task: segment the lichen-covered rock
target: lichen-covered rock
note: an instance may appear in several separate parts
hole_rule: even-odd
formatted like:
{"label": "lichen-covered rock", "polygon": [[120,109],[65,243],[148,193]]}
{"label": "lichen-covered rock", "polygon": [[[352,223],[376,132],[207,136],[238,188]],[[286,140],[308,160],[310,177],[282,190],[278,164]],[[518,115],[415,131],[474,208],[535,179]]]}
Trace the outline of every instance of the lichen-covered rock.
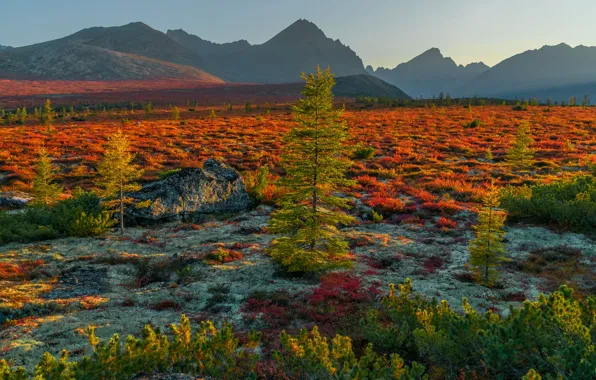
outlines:
{"label": "lichen-covered rock", "polygon": [[239,173],[232,168],[214,159],[207,159],[202,169],[194,168],[184,169],[171,175],[164,179],[146,185],[139,191],[128,195],[134,199],[134,204],[150,201],[150,207],[130,207],[126,213],[126,217],[131,219],[134,223],[141,224],[156,222],[182,220],[196,220],[208,214],[223,214],[240,212],[249,209],[252,205],[252,201],[246,190],[244,183]]}

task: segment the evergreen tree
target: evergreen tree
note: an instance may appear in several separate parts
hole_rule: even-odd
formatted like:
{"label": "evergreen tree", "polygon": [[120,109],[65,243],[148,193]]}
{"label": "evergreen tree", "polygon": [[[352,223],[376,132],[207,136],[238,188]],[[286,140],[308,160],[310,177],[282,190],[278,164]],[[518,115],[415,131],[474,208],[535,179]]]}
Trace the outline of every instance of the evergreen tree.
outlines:
{"label": "evergreen tree", "polygon": [[145,111],[147,115],[150,115],[153,111],[153,106],[152,101],[149,101],[145,107]]}
{"label": "evergreen tree", "polygon": [[247,102],[245,105],[245,112],[250,113],[252,111],[252,107],[250,103]]}
{"label": "evergreen tree", "polygon": [[43,111],[42,109],[41,116],[41,120],[44,125],[49,128],[51,127],[54,118],[53,113],[54,112],[51,105],[51,100],[47,99],[44,104]]}
{"label": "evergreen tree", "polygon": [[178,107],[174,107],[172,111],[172,119],[175,121],[179,121],[180,117],[180,112]]}
{"label": "evergreen tree", "polygon": [[518,169],[523,169],[532,166],[534,162],[534,152],[530,147],[533,141],[530,135],[530,126],[525,122],[518,126],[516,137],[506,155],[505,161]]}
{"label": "evergreen tree", "polygon": [[33,185],[34,203],[42,205],[50,205],[56,202],[62,194],[63,188],[57,184],[53,182],[55,176],[56,170],[48,153],[45,148],[41,148],[39,152],[39,157],[36,169],[36,174]]}
{"label": "evergreen tree", "polygon": [[499,189],[495,186],[491,184],[483,200],[483,208],[479,211],[478,220],[478,225],[474,226],[476,238],[470,242],[470,264],[477,279],[478,280],[488,286],[493,284],[498,277],[498,273],[495,269],[504,259],[505,247],[503,243],[504,234],[503,227],[507,216],[506,212],[499,209],[500,203]]}
{"label": "evergreen tree", "polygon": [[142,170],[138,169],[137,166],[132,164],[135,157],[130,151],[130,145],[127,138],[120,129],[117,133],[109,136],[107,148],[103,158],[98,167],[98,173],[100,177],[97,183],[103,191],[102,195],[113,201],[108,202],[108,206],[119,206],[120,227],[121,233],[124,233],[124,205],[131,202],[130,198],[125,197],[125,193],[138,190],[140,186],[132,181],[139,178],[142,174]]}
{"label": "evergreen tree", "polygon": [[303,96],[292,109],[298,125],[285,136],[285,147],[282,156],[282,164],[286,174],[279,182],[288,191],[279,202],[280,209],[273,214],[270,229],[282,235],[273,241],[270,250],[272,258],[292,272],[319,271],[334,267],[351,266],[348,254],[348,244],[342,238],[337,228],[338,224],[348,225],[354,219],[339,210],[348,206],[348,200],[334,195],[342,186],[352,185],[352,181],[345,179],[345,173],[351,164],[347,158],[349,149],[344,144],[347,137],[346,127],[341,120],[343,109],[334,110],[332,89],[335,83],[334,77],[328,69],[324,72],[317,66],[317,73],[301,76],[307,82],[302,92]]}
{"label": "evergreen tree", "polygon": [[214,121],[217,116],[215,110],[213,109],[212,108],[210,114],[209,118],[213,121]]}
{"label": "evergreen tree", "polygon": [[485,159],[491,161],[492,161],[494,157],[493,156],[492,149],[489,147],[488,147],[486,152]]}

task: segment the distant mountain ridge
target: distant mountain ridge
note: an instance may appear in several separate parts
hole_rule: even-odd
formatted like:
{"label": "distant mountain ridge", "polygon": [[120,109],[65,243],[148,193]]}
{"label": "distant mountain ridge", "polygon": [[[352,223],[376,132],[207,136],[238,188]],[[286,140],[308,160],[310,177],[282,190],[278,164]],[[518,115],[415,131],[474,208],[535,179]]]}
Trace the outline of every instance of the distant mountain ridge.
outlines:
{"label": "distant mountain ridge", "polygon": [[548,97],[559,100],[568,100],[568,96],[561,98],[564,94],[578,96],[585,94],[574,94],[586,85],[596,83],[596,47],[578,46],[574,48],[564,43],[554,46],[544,46],[539,49],[526,51],[505,60],[476,77],[464,86],[460,91],[462,95],[471,96],[476,95],[512,98],[517,97],[540,97],[543,101]]}
{"label": "distant mountain ridge", "polygon": [[300,80],[300,72],[312,72],[317,64],[324,68],[331,67],[336,76],[358,75],[366,73],[361,59],[348,47],[344,45],[338,40],[333,40],[327,37],[324,32],[313,23],[306,20],[298,20],[266,42],[260,45],[251,45],[245,41],[239,41],[228,44],[215,44],[180,30],[173,31],[169,30],[166,34],[181,44],[204,58],[206,62],[206,69],[210,72],[229,81],[263,83],[274,83],[295,82]]}
{"label": "distant mountain ridge", "polygon": [[465,66],[456,64],[450,57],[444,57],[439,48],[432,48],[409,61],[401,64],[392,69],[383,68],[381,67],[376,70],[369,66],[367,70],[370,74],[375,76],[402,89],[411,96],[418,97],[430,98],[434,96],[438,96],[441,92],[445,94],[450,93],[453,95],[460,87],[476,76],[490,68],[482,62],[469,64]]}

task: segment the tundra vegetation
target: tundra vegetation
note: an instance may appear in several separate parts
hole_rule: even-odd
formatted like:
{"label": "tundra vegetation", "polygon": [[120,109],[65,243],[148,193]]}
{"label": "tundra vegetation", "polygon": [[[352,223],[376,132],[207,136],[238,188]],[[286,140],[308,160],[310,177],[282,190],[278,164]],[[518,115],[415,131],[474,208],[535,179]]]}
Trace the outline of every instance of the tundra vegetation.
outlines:
{"label": "tundra vegetation", "polygon": [[[596,217],[595,146],[596,108],[521,102],[519,106],[489,105],[480,99],[452,99],[406,104],[370,98],[344,104],[332,101],[333,74],[319,70],[306,76],[302,98],[294,104],[223,103],[225,107],[201,107],[191,100],[163,108],[160,103],[131,101],[86,107],[63,105],[2,111],[7,124],[0,129],[0,177],[3,195],[33,193],[33,202],[22,210],[0,212],[0,379],[128,379],[140,376],[175,374],[227,379],[585,379],[596,378],[596,258],[596,249],[592,240]],[[215,217],[195,223],[177,222],[150,228],[134,226],[124,229],[127,194],[139,188],[138,184],[166,178],[186,167],[195,167],[208,158],[218,158],[243,173],[246,188],[257,206],[248,212],[221,220]]]}

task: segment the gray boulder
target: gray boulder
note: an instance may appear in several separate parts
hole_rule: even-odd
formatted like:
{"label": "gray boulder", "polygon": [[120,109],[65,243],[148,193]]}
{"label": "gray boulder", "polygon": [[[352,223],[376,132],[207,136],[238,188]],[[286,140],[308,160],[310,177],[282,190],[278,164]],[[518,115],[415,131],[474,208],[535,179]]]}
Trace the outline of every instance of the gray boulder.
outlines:
{"label": "gray boulder", "polygon": [[186,220],[194,221],[199,220],[210,214],[223,214],[240,212],[251,208],[253,204],[240,175],[236,170],[214,159],[207,159],[202,169],[194,168],[183,169],[162,180],[145,185],[138,192],[127,194],[134,200],[133,204],[150,201],[150,206],[141,208],[130,206],[125,214],[135,224],[148,224],[155,222]]}
{"label": "gray boulder", "polygon": [[33,200],[33,197],[26,193],[18,191],[11,192],[0,192],[0,209],[20,209],[25,207],[29,203]]}

